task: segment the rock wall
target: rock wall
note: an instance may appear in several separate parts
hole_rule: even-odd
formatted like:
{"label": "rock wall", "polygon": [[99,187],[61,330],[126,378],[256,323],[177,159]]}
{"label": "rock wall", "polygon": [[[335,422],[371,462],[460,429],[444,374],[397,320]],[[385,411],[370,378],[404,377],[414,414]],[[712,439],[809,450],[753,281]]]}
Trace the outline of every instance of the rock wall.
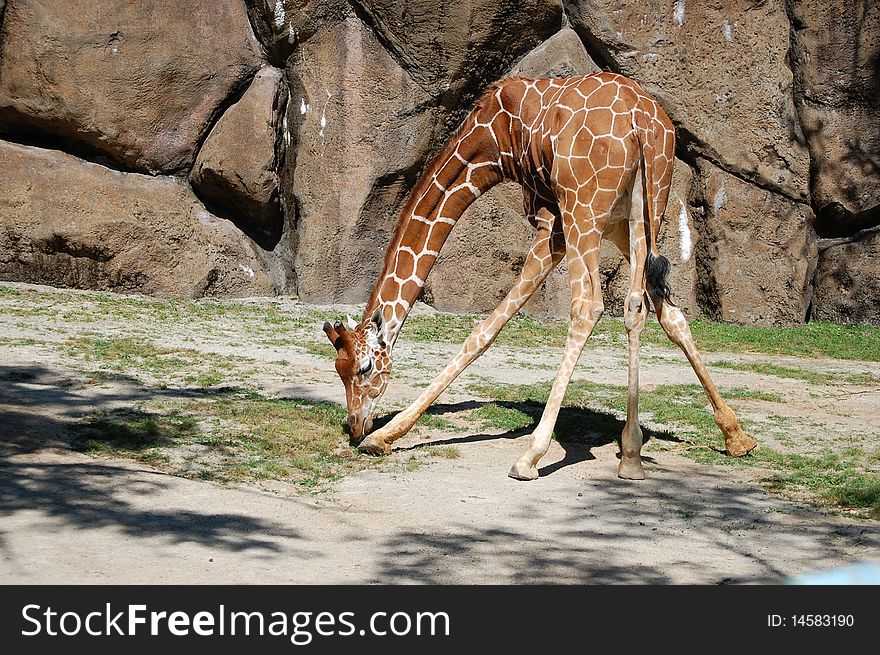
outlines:
{"label": "rock wall", "polygon": [[128,170],[152,173],[172,173],[191,167],[197,150],[214,117],[233,92],[243,87],[260,66],[260,47],[248,26],[244,6],[237,0],[198,0],[194,2],[97,2],[49,0],[45,2],[8,1],[3,19],[3,41],[0,53],[0,130],[40,138],[48,138],[80,153],[103,156]]}
{"label": "rock wall", "polygon": [[[427,0],[216,0],[129,2],[0,0],[0,278],[171,295],[294,293],[307,302],[363,302],[376,279],[399,209],[420,173],[487,84],[507,74],[572,76],[604,69],[629,75],[660,100],[677,127],[679,137],[674,182],[659,247],[673,261],[672,285],[687,314],[747,324],[790,324],[812,319],[880,323],[876,269],[880,192],[880,5],[870,0],[490,0],[438,3]],[[505,183],[481,197],[458,223],[427,282],[424,299],[442,309],[483,312],[494,307],[514,282],[532,236],[523,220],[519,190]],[[629,269],[614,247],[604,244],[602,274],[607,308],[619,313]],[[534,314],[567,315],[568,285],[563,264],[526,308]]]}
{"label": "rock wall", "polygon": [[10,143],[0,143],[0,215],[3,219],[3,229],[0,233],[0,268],[4,279],[95,289],[144,292],[159,295],[197,297],[207,295],[222,296],[275,293],[275,285],[267,273],[261,251],[238,238],[234,226],[207,211],[185,184],[171,178],[120,172],[57,151]]}

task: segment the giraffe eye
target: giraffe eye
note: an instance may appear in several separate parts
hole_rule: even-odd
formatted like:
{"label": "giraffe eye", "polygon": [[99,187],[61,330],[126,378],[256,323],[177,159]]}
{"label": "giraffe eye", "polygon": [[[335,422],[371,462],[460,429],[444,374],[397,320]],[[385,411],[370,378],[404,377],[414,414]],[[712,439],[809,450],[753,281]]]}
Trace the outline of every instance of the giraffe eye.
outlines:
{"label": "giraffe eye", "polygon": [[359,374],[363,375],[368,373],[372,370],[373,364],[371,358],[366,358],[360,362],[360,366],[358,371],[358,375]]}

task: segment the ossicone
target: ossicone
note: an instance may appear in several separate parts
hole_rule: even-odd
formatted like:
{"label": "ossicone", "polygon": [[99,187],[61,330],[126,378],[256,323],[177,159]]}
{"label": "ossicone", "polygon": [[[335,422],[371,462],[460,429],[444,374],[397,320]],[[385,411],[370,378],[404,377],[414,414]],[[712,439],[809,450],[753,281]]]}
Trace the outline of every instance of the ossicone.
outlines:
{"label": "ossicone", "polygon": [[330,321],[326,321],[323,325],[323,330],[332,344],[338,349],[340,346],[338,342],[341,336],[346,332],[346,328],[341,322],[337,322],[331,325]]}

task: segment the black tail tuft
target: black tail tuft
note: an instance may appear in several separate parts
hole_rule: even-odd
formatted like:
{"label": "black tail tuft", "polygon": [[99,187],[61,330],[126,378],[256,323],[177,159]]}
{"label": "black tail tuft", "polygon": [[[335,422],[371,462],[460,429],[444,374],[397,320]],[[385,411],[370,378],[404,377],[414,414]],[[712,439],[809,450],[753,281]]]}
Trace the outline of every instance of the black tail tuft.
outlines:
{"label": "black tail tuft", "polygon": [[664,256],[655,256],[650,251],[647,257],[645,273],[648,291],[655,304],[661,300],[671,305],[675,305],[672,299],[672,290],[667,279],[671,266],[669,260]]}

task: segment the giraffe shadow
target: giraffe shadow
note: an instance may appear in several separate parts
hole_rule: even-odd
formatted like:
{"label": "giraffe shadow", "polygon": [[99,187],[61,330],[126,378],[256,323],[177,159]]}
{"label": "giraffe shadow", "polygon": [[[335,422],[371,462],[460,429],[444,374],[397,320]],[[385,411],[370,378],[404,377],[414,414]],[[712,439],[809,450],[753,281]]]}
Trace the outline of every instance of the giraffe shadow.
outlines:
{"label": "giraffe shadow", "polygon": [[[554,437],[566,453],[563,458],[539,469],[540,475],[546,476],[568,466],[595,459],[591,449],[614,443],[620,444],[620,436],[626,422],[611,412],[575,406],[562,406],[554,430]],[[469,400],[464,402],[432,405],[425,413],[432,416],[454,415],[492,405],[520,412],[532,419],[530,424],[500,432],[482,432],[432,440],[396,449],[402,451],[417,451],[423,448],[447,445],[463,445],[487,441],[517,439],[531,434],[537,426],[544,409],[544,403],[528,400],[519,402],[507,401],[481,401]],[[641,425],[645,444],[652,439],[678,443],[683,441],[667,430],[657,430]],[[374,425],[381,426],[391,420],[398,412],[378,417]],[[642,459],[647,462],[656,463],[654,459],[643,454]]]}

